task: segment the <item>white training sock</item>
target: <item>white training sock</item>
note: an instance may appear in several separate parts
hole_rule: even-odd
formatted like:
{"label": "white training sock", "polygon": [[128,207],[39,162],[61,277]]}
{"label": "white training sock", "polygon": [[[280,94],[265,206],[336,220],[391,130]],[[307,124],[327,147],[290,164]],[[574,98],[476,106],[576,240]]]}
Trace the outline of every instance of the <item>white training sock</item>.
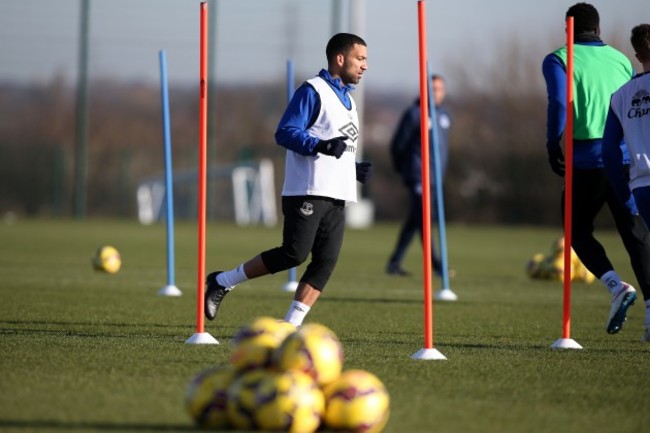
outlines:
{"label": "white training sock", "polygon": [[310,309],[310,307],[298,301],[293,300],[286,315],[284,320],[289,323],[297,327],[301,326],[303,321]]}
{"label": "white training sock", "polygon": [[622,283],[620,278],[617,273],[613,270],[611,270],[602,275],[600,279],[606,287],[612,296],[619,292],[622,288]]}
{"label": "white training sock", "polygon": [[228,289],[232,289],[233,288],[240,283],[249,279],[245,274],[243,264],[242,264],[237,267],[229,271],[224,271],[217,275],[216,279],[218,284]]}

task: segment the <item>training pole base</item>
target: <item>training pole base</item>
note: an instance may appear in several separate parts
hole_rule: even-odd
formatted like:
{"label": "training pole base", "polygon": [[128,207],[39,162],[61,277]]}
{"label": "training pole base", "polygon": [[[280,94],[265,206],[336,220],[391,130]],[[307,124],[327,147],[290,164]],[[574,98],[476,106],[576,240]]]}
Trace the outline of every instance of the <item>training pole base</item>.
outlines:
{"label": "training pole base", "polygon": [[436,349],[430,348],[432,349],[427,349],[423,348],[411,356],[412,359],[421,360],[447,360],[447,358]]}
{"label": "training pole base", "polygon": [[551,349],[557,350],[572,349],[583,349],[583,347],[574,340],[569,338],[561,338],[556,341],[551,345]]}
{"label": "training pole base", "polygon": [[282,290],[286,292],[296,292],[298,286],[298,282],[294,281],[288,281],[282,286]]}
{"label": "training pole base", "polygon": [[175,297],[182,296],[182,293],[180,289],[174,285],[166,285],[156,293],[160,296],[166,296]]}
{"label": "training pole base", "polygon": [[458,296],[450,289],[449,288],[445,288],[445,289],[440,290],[435,293],[435,300],[440,301],[453,302],[458,300]]}
{"label": "training pole base", "polygon": [[196,333],[185,342],[187,344],[220,344],[216,339],[206,332]]}

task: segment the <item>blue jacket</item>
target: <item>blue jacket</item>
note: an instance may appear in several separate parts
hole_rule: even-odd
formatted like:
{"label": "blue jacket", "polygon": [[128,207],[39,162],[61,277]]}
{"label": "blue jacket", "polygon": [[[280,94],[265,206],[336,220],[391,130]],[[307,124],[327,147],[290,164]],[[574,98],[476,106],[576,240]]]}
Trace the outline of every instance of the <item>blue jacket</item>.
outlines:
{"label": "blue jacket", "polygon": [[[421,184],[421,146],[420,123],[420,103],[419,98],[404,112],[391,141],[390,149],[394,169],[400,174],[404,183],[410,187],[415,187]],[[440,106],[435,108],[438,122],[437,127],[438,136],[437,143],[439,147],[441,178],[443,178],[446,171],[448,159],[448,134],[451,124],[451,118],[449,113],[444,107]],[[429,144],[430,156],[430,184],[435,185],[435,169],[433,149],[433,143],[431,139]]]}

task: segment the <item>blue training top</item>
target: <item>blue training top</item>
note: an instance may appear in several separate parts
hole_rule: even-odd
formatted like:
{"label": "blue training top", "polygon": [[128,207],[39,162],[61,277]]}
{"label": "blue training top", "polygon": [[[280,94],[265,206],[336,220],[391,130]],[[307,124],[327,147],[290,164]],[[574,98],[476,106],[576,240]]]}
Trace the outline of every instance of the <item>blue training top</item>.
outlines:
{"label": "blue training top", "polygon": [[[307,129],[314,124],[320,111],[321,105],[320,97],[314,88],[309,84],[305,82],[295,91],[278,125],[275,135],[276,143],[290,150],[305,156],[314,155],[314,148],[320,139],[308,134]],[[350,97],[348,93],[355,88],[351,85],[344,85],[340,78],[333,78],[326,69],[322,69],[318,75],[326,81],[332,88],[346,108],[351,109]]]}
{"label": "blue training top", "polygon": [[[403,114],[391,140],[390,147],[394,168],[400,175],[407,186],[417,186],[421,184],[421,145],[420,122],[420,101],[418,97],[414,102]],[[451,124],[451,117],[448,111],[442,106],[436,106],[435,113],[438,121],[437,126],[437,143],[439,151],[441,174],[441,178],[445,177],[448,159],[448,135]],[[430,184],[435,186],[435,162],[433,158],[433,141],[429,141],[430,155],[429,163],[431,175]]]}

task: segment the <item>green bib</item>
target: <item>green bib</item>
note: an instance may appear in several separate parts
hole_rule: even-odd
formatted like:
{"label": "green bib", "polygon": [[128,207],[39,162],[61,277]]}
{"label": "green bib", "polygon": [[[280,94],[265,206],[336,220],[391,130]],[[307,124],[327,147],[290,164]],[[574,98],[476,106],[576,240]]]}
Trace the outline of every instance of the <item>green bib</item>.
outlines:
{"label": "green bib", "polygon": [[[573,138],[579,140],[602,139],[611,95],[633,77],[633,68],[628,58],[622,53],[607,45],[599,46],[574,44],[574,78],[573,93],[574,125]],[[562,61],[566,68],[567,47],[562,47],[554,52]]]}

